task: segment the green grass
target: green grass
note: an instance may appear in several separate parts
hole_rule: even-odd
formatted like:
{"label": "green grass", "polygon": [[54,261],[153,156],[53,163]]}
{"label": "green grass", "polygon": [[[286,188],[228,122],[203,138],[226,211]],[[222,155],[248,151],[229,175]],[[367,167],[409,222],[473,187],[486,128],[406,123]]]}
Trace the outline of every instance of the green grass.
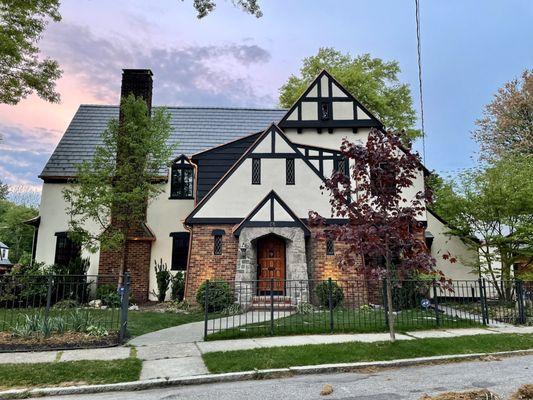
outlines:
{"label": "green grass", "polygon": [[[364,333],[389,331],[385,321],[385,313],[381,310],[348,310],[340,309],[333,312],[334,333]],[[425,329],[456,328],[476,327],[481,325],[473,321],[456,318],[443,314],[439,314],[439,323],[438,325],[434,311],[427,311],[419,309],[400,311],[395,318],[396,330],[400,332]],[[307,314],[298,313],[284,318],[274,320],[274,336],[285,335],[330,333],[330,316],[328,310]],[[218,332],[208,335],[208,340],[217,340],[264,336],[271,335],[270,321],[259,323],[249,324]]]}
{"label": "green grass", "polygon": [[496,334],[492,335],[482,335],[451,338],[438,338],[397,341],[393,343],[388,342],[366,343],[356,342],[337,344],[313,345],[267,348],[251,350],[205,353],[203,358],[210,372],[215,373],[246,371],[257,369],[284,368],[295,366],[316,365],[321,364],[388,360],[452,354],[461,354],[491,352],[529,349],[533,348],[533,334]]}
{"label": "green grass", "polygon": [[130,337],[134,337],[151,332],[171,327],[193,322],[202,321],[204,320],[204,313],[200,311],[192,311],[188,314],[165,312],[133,311],[128,312],[128,332]]}
{"label": "green grass", "polygon": [[[188,314],[167,312],[139,311],[128,311],[128,333],[130,337],[133,337],[158,330],[167,328],[192,322],[202,321],[204,317],[203,311],[192,311]],[[24,322],[25,315],[31,315],[37,313],[44,313],[44,309],[20,308],[22,309],[0,309],[0,331],[9,331],[15,324]],[[99,324],[109,331],[118,331],[120,322],[120,313],[119,309],[108,309],[104,310],[83,308],[82,311],[89,314],[97,320]],[[68,320],[69,315],[76,309],[57,309],[51,308],[49,316],[63,316]],[[218,317],[218,315],[213,314],[210,318]]]}
{"label": "green grass", "polygon": [[77,383],[96,384],[100,384],[124,382],[138,380],[141,373],[142,363],[139,359],[133,358],[109,361],[84,361],[27,364],[0,364],[0,388],[4,389],[20,387],[29,387],[48,386]]}

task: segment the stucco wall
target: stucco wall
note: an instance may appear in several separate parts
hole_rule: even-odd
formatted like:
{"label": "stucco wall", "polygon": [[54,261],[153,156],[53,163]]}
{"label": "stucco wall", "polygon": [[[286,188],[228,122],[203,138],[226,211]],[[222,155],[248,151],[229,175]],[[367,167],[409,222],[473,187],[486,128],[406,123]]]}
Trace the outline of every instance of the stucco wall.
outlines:
{"label": "stucco wall", "polygon": [[[69,218],[66,212],[67,204],[63,197],[62,190],[71,184],[53,183],[44,183],[41,196],[41,200],[39,212],[41,219],[38,236],[35,258],[37,262],[42,262],[47,265],[54,264],[56,243],[56,233],[68,231],[69,227],[68,224]],[[90,262],[89,274],[98,274],[98,268],[99,252],[91,253],[84,249],[82,251],[82,257],[89,258]],[[90,222],[86,224],[85,228],[93,233],[98,232],[99,226],[94,222]]]}
{"label": "stucco wall", "polygon": [[[435,258],[437,269],[442,271],[448,279],[457,280],[472,280],[478,279],[478,274],[472,270],[477,260],[477,253],[466,246],[458,237],[447,234],[449,228],[438,219],[430,212],[427,213],[428,223],[427,231],[431,232],[434,237],[431,249],[431,255]],[[452,263],[448,260],[443,259],[443,255],[449,252],[453,257],[457,258],[457,262]]]}

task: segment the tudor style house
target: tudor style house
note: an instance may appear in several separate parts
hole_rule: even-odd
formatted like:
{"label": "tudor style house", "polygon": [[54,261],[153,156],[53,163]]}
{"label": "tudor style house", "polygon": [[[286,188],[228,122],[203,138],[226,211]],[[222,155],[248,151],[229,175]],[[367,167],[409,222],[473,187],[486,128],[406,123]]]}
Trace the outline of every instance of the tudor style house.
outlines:
{"label": "tudor style house", "polygon": [[[155,286],[154,260],[162,259],[174,271],[186,271],[186,297],[192,301],[199,285],[207,279],[221,279],[232,282],[248,282],[252,293],[267,293],[271,288],[250,281],[272,278],[298,280],[357,277],[358,271],[339,269],[334,255],[342,244],[324,238],[306,222],[310,210],[317,211],[331,223],[340,222],[331,212],[328,195],[318,188],[334,170],[347,170],[348,166],[339,151],[343,137],[363,144],[371,128],[383,129],[382,123],[327,72],[323,70],[290,109],[167,107],[171,115],[172,134],[170,141],[179,145],[166,175],[161,177],[164,191],[148,205],[143,233],[129,239],[127,263],[132,276],[133,295],[137,301],[146,301]],[[44,183],[39,218],[34,221],[36,228],[35,260],[48,264],[63,262],[80,255],[90,258],[90,274],[117,273],[118,267],[116,256],[107,251],[89,254],[68,238],[68,217],[62,191],[65,186],[74,184],[77,163],[90,158],[101,141],[100,136],[111,119],[119,116],[119,106],[81,105],[40,176]],[[425,228],[422,234],[440,269],[451,279],[472,279],[471,265],[476,258],[459,239],[448,235],[445,222],[428,210],[420,222]],[[145,99],[151,107],[153,73],[149,70],[123,70],[122,95],[132,93]],[[427,170],[421,168],[412,188],[403,194],[408,198],[423,189]],[[439,254],[446,250],[459,256],[459,263],[451,264]],[[277,285],[275,291],[284,295],[284,285]]]}

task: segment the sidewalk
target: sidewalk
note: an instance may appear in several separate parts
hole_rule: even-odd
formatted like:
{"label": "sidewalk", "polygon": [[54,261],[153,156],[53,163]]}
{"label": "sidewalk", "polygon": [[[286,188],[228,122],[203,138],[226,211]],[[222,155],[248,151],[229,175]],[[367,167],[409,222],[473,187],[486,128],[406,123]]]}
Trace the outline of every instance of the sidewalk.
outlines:
{"label": "sidewalk", "polygon": [[[205,375],[209,373],[202,359],[202,354],[219,351],[243,350],[284,346],[297,346],[311,344],[343,343],[355,341],[369,343],[389,340],[388,333],[369,334],[308,335],[302,336],[266,337],[249,339],[227,340],[206,342],[199,340],[189,342],[173,343],[162,335],[146,334],[131,341],[129,346],[100,349],[18,353],[0,353],[0,363],[23,363],[60,362],[82,360],[104,360],[123,359],[128,357],[136,351],[137,357],[144,361],[140,379],[145,380],[160,378],[171,379],[185,377]],[[413,340],[427,338],[447,338],[472,335],[512,333],[533,333],[533,327],[497,327],[486,329],[451,329],[407,332],[403,334],[397,334],[397,340]],[[176,327],[162,330],[169,334],[181,327]],[[182,341],[185,336],[177,339]],[[160,341],[156,338],[166,339]],[[144,343],[141,345],[135,343]]]}

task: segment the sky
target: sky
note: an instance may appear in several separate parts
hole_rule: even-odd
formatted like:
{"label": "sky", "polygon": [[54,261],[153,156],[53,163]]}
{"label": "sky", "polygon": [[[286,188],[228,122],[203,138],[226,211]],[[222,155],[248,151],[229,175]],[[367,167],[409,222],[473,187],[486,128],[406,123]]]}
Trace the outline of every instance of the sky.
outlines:
{"label": "sky", "polygon": [[[278,90],[291,74],[298,74],[302,59],[316,53],[320,47],[330,47],[356,55],[367,53],[387,61],[398,60],[401,69],[400,80],[410,85],[416,109],[419,113],[418,81],[414,0],[261,0],[263,17],[258,19],[233,6],[231,0],[218,0],[216,11],[199,21],[190,0],[115,0],[63,0],[60,9],[63,21],[49,24],[40,43],[42,56],[57,59],[64,72],[57,85],[62,103],[50,104],[32,95],[15,106],[0,105],[0,180],[23,189],[39,193],[43,184],[38,176],[80,104],[117,104],[122,68],[151,68],[154,72],[154,105],[232,106],[274,107],[278,102]],[[499,87],[520,75],[525,68],[533,68],[533,0],[452,0],[446,1],[420,0],[425,127],[425,165],[446,176],[475,165],[477,145],[471,138],[476,120]],[[422,144],[420,140],[414,147],[421,152]]]}

